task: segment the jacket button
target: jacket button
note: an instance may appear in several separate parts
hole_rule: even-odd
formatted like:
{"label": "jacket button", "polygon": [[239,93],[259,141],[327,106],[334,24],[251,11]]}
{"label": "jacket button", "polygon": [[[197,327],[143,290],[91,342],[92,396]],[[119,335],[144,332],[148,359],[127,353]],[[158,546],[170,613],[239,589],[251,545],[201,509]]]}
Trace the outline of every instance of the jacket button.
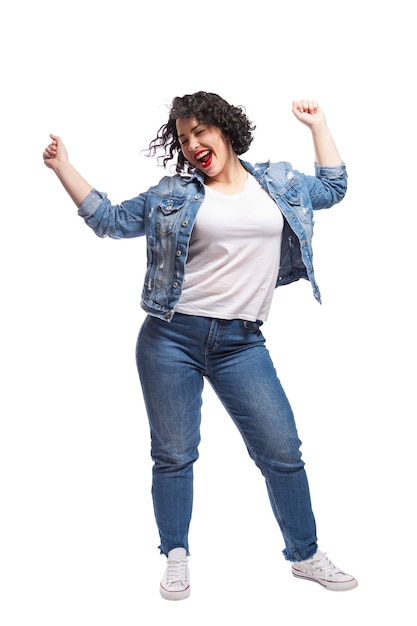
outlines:
{"label": "jacket button", "polygon": [[188,220],[184,220],[182,223],[182,226],[185,227],[188,225]]}
{"label": "jacket button", "polygon": [[176,281],[173,283],[173,287],[176,288],[177,288],[179,284],[178,281]]}
{"label": "jacket button", "polygon": [[176,255],[177,257],[181,256],[181,250],[177,250]]}

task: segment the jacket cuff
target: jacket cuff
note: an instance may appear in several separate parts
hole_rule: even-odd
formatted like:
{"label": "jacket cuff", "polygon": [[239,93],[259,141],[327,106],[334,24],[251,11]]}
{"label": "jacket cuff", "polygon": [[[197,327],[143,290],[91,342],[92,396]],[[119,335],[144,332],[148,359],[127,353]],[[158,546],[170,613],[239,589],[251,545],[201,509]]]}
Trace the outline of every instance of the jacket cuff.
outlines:
{"label": "jacket cuff", "polygon": [[107,194],[103,192],[100,192],[93,188],[86,197],[81,204],[78,210],[78,215],[83,218],[87,218],[94,214],[100,204],[107,198]]}
{"label": "jacket cuff", "polygon": [[337,166],[323,166],[315,162],[315,173],[317,177],[330,178],[338,178],[346,173],[346,166],[344,162]]}

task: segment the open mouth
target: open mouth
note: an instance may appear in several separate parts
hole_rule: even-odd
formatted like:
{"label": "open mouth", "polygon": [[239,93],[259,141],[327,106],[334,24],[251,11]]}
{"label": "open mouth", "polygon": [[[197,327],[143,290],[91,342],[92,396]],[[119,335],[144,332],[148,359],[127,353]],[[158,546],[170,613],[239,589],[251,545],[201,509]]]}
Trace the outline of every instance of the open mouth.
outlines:
{"label": "open mouth", "polygon": [[211,151],[207,150],[203,150],[195,154],[195,158],[201,167],[206,168],[211,164],[213,155]]}

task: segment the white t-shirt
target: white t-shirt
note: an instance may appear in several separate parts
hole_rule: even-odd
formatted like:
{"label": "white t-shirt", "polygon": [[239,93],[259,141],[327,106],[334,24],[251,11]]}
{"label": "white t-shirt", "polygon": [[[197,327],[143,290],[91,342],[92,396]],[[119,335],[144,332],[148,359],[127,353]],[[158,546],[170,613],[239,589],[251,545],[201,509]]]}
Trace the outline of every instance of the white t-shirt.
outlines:
{"label": "white t-shirt", "polygon": [[248,174],[248,179],[241,193],[228,195],[206,186],[205,200],[199,210],[191,237],[182,293],[175,310],[180,313],[225,319],[267,320],[279,270],[283,217],[278,207],[252,175]]}

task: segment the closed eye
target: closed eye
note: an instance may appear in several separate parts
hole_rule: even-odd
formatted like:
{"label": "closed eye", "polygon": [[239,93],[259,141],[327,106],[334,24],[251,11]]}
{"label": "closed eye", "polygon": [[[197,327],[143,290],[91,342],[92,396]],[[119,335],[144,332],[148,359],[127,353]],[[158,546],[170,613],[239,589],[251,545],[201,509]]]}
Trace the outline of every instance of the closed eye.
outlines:
{"label": "closed eye", "polygon": [[[207,128],[203,128],[196,128],[192,129],[192,133],[193,132],[195,136],[198,136],[207,130]],[[182,139],[183,135],[180,135],[178,138],[181,146],[183,146],[190,141],[186,138]]]}
{"label": "closed eye", "polygon": [[[188,139],[183,139],[185,140],[180,140],[181,147],[182,146],[184,146],[187,142],[188,144]],[[195,135],[198,136],[203,133],[205,129],[195,132]]]}

